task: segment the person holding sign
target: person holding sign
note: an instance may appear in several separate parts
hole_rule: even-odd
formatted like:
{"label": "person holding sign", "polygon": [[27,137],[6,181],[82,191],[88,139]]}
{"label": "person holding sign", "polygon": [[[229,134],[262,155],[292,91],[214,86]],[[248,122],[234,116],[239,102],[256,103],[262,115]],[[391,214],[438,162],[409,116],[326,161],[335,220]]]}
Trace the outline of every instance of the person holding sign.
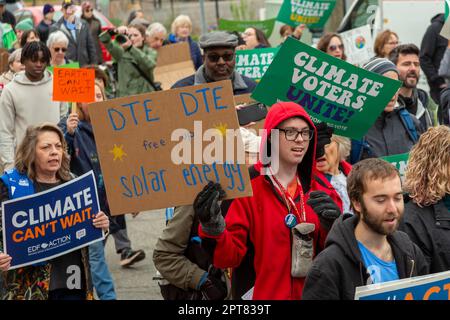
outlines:
{"label": "person holding sign", "polygon": [[327,33],[320,38],[318,43],[317,45],[317,49],[337,58],[345,61],[347,58],[344,51],[344,47],[342,39],[337,33]]}
{"label": "person holding sign", "polygon": [[[386,106],[384,110],[375,121],[374,125],[370,128],[365,136],[360,140],[352,140],[352,148],[350,158],[350,162],[353,164],[363,159],[374,157],[380,157],[407,153],[417,141],[422,132],[422,128],[418,120],[407,111],[404,106],[396,107],[398,91],[392,98]],[[399,73],[395,65],[390,61],[384,58],[375,58],[362,67],[369,71],[374,72],[395,80],[399,80]]]}
{"label": "person holding sign", "polygon": [[405,177],[405,188],[411,199],[406,205],[404,218],[400,227],[422,250],[430,266],[430,273],[436,273],[450,270],[450,182],[450,128],[442,125],[429,130],[422,135],[418,142],[411,151]]}
{"label": "person holding sign", "polygon": [[68,110],[66,103],[56,102],[52,100],[53,90],[53,75],[46,69],[50,62],[51,53],[45,44],[41,42],[30,42],[22,49],[21,62],[25,67],[25,71],[19,72],[14,78],[3,90],[0,101],[0,163],[7,169],[11,169],[14,164],[14,155],[16,147],[22,142],[26,130],[29,125],[35,125],[45,122],[49,122],[57,124],[61,118],[65,116]]}
{"label": "person holding sign", "polygon": [[356,287],[428,274],[428,265],[423,254],[417,245],[413,243],[405,233],[397,230],[400,221],[404,211],[403,193],[399,174],[394,166],[381,159],[366,159],[354,165],[347,180],[347,187],[351,205],[355,215],[344,214],[336,221],[327,238],[326,247],[315,259],[306,278],[303,294],[303,300],[354,300]]}
{"label": "person holding sign", "polygon": [[[145,40],[145,34],[146,30],[143,25],[137,24],[136,25],[122,26],[116,29],[110,29],[102,33],[99,37],[118,65],[118,84],[117,97],[129,96],[148,92],[155,91],[154,82],[154,77],[153,72],[156,65],[156,60],[157,52],[146,45]],[[112,36],[117,36],[113,42]]]}
{"label": "person holding sign", "polygon": [[[200,220],[199,234],[206,246],[208,241],[215,243],[214,258],[214,266],[220,268],[233,267],[232,282],[233,298],[240,298],[243,294],[257,300],[262,299],[287,300],[301,299],[305,277],[314,257],[321,249],[321,244],[334,220],[341,215],[341,210],[325,192],[314,189],[315,185],[312,180],[315,170],[315,156],[317,140],[317,130],[309,116],[301,106],[292,102],[278,102],[271,107],[264,124],[266,134],[261,143],[261,152],[265,157],[266,164],[259,162],[250,168],[253,196],[231,200],[223,203],[221,208],[218,201],[222,198],[221,187],[217,184],[207,185],[198,195],[194,203],[194,209]],[[225,220],[221,214],[226,214]]]}
{"label": "person holding sign", "polygon": [[[15,168],[6,172],[0,179],[0,201],[18,198],[48,190],[72,179],[73,177],[69,170],[69,157],[65,150],[67,146],[62,133],[57,126],[47,123],[36,126],[30,126],[27,130],[24,138],[16,153]],[[11,260],[11,256],[1,253],[2,245],[0,245],[0,266],[2,272],[1,276],[5,278],[4,292],[1,292],[1,298],[8,299],[60,299],[65,300],[84,299],[92,297],[88,256],[86,249],[76,250],[43,263],[8,271]],[[109,225],[108,217],[101,211],[94,215],[92,222],[95,227],[108,231]]]}

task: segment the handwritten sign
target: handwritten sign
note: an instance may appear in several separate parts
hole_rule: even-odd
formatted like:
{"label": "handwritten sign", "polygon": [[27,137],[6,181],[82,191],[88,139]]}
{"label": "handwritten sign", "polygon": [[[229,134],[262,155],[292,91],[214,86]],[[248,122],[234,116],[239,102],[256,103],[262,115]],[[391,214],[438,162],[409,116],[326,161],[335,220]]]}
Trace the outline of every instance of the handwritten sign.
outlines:
{"label": "handwritten sign", "polygon": [[235,70],[239,73],[256,81],[260,80],[272,62],[279,48],[261,48],[263,49],[247,50],[236,50],[236,61]]}
{"label": "handwritten sign", "polygon": [[285,23],[294,27],[300,24],[308,25],[311,28],[323,28],[330,16],[336,4],[336,0],[284,0],[277,17],[278,21]]}
{"label": "handwritten sign", "polygon": [[54,258],[88,245],[94,242],[104,239],[103,231],[94,227],[92,222],[93,216],[99,212],[99,205],[95,180],[92,170],[83,175],[64,184],[37,194],[2,202],[2,213],[4,251],[12,257],[11,269],[18,268]]}
{"label": "handwritten sign", "polygon": [[110,208],[113,215],[189,204],[193,203],[196,196],[209,181],[219,182],[227,193],[228,198],[250,196],[252,192],[247,168],[245,166],[245,154],[237,120],[231,82],[227,80],[203,85],[156,92],[91,104],[90,115],[92,122]]}
{"label": "handwritten sign", "polygon": [[278,101],[293,101],[304,107],[314,122],[325,122],[334,129],[336,134],[356,139],[363,137],[401,85],[401,82],[373,73],[331,56],[292,38],[288,38],[283,45],[251,96],[255,99],[267,105],[272,105]]}
{"label": "handwritten sign", "polygon": [[95,101],[95,70],[91,69],[58,68],[54,68],[53,91],[53,101],[60,101],[83,102],[89,103]]}
{"label": "handwritten sign", "polygon": [[450,300],[450,271],[449,271],[420,276],[404,279],[377,284],[368,285],[368,286],[357,287],[355,293],[355,300]]}

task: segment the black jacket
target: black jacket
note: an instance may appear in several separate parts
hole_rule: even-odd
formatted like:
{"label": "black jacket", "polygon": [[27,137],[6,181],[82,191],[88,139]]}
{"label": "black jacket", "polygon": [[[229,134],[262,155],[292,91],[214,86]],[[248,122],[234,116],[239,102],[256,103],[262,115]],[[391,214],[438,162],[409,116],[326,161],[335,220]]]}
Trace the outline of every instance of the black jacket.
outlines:
{"label": "black jacket", "polygon": [[56,22],[54,21],[53,20],[51,25],[47,24],[43,19],[38,25],[36,28],[39,35],[40,40],[46,44],[49,36],[50,27]]}
{"label": "black jacket", "polygon": [[[369,275],[366,271],[362,257],[354,234],[354,230],[359,220],[359,216],[346,214],[337,219],[327,237],[325,248],[315,259],[306,279],[302,297],[303,300],[353,300],[355,295],[355,289],[359,286],[364,286],[368,284]],[[409,238],[406,234],[400,231],[397,231],[390,235],[387,239],[392,248],[400,279],[427,274],[428,266],[422,252]]]}
{"label": "black jacket", "polygon": [[420,55],[420,65],[426,76],[428,83],[431,88],[437,89],[440,85],[445,84],[444,78],[440,77],[438,74],[440,63],[443,57],[448,44],[448,40],[439,35],[445,21],[444,14],[438,14],[431,19],[431,24],[427,29],[421,42]]}
{"label": "black jacket", "polygon": [[85,21],[80,19],[76,21],[76,39],[73,38],[72,34],[66,27],[64,23],[64,17],[61,17],[60,20],[50,27],[50,33],[55,31],[60,30],[66,35],[69,41],[68,49],[66,53],[66,57],[70,60],[79,62],[80,67],[91,64],[97,64],[97,53],[95,48],[95,44],[93,39],[88,25]]}
{"label": "black jacket", "polygon": [[400,229],[406,232],[414,243],[420,247],[430,267],[430,273],[436,273],[450,270],[450,215],[442,199],[434,205],[426,206],[421,208],[414,201],[409,201],[405,207],[405,213],[400,226]]}
{"label": "black jacket", "polygon": [[444,124],[448,126],[450,126],[450,87],[448,87],[442,91],[440,99],[440,107],[438,111],[439,112],[438,117],[440,124]]}

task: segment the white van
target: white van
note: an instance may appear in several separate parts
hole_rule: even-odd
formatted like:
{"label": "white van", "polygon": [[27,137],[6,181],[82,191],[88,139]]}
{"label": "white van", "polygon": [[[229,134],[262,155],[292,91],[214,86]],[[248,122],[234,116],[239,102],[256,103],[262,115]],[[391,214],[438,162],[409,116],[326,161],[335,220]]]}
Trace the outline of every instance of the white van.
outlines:
{"label": "white van", "polygon": [[[347,12],[338,28],[337,32],[342,32],[368,24],[372,25],[374,39],[381,30],[389,29],[397,33],[401,43],[414,43],[420,48],[423,35],[430,24],[431,19],[437,14],[444,13],[444,1],[440,0],[355,0]],[[381,9],[379,4],[381,1],[382,4]]]}

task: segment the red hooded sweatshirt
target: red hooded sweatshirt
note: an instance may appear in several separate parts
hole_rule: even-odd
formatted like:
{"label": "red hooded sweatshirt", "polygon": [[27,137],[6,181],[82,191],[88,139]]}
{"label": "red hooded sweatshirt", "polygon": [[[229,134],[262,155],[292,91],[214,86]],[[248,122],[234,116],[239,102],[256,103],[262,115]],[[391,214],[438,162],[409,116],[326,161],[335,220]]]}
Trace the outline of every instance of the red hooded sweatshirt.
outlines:
{"label": "red hooded sweatshirt", "polygon": [[[253,262],[255,277],[253,299],[257,300],[266,299],[289,300],[300,299],[304,283],[304,278],[292,278],[291,273],[291,247],[292,239],[291,230],[285,225],[285,217],[288,213],[287,207],[267,175],[260,175],[262,166],[260,162],[250,169],[253,196],[232,200],[225,217],[226,229],[222,234],[216,237],[205,234],[199,225],[199,235],[203,238],[217,239],[214,254],[214,265],[219,268],[238,267],[246,257],[247,250],[254,252]],[[308,123],[310,127],[314,129],[314,136],[302,161],[298,166],[298,173],[306,199],[304,199],[306,215],[306,222],[315,223],[314,240],[314,255],[320,250],[326,236],[325,230],[321,228],[318,216],[306,203],[308,197],[307,192],[312,190],[312,176],[316,169],[315,160],[315,151],[317,140],[317,134],[315,126],[303,108],[292,102],[279,102],[272,106],[266,118],[264,128],[269,132],[285,120],[294,117],[300,117]],[[299,212],[301,212],[299,190],[297,190],[297,194],[293,197]],[[260,148],[270,148],[270,144],[264,136]],[[253,277],[252,273],[248,272],[248,277]],[[300,221],[298,216],[296,221]]]}

